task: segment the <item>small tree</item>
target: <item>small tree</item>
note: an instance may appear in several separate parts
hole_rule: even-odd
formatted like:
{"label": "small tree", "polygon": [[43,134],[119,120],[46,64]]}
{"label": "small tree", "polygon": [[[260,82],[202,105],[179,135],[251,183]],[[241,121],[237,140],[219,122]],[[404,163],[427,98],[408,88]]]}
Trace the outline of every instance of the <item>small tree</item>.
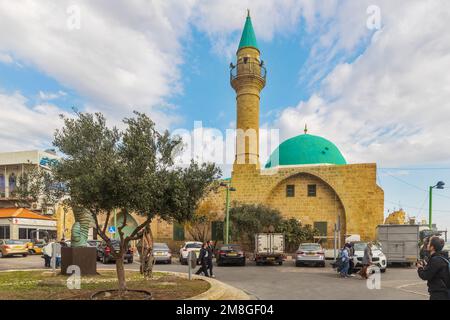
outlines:
{"label": "small tree", "polygon": [[234,203],[229,213],[230,219],[230,233],[232,239],[243,239],[249,242],[253,247],[254,243],[254,236],[258,233],[267,232],[272,228],[275,230],[280,223],[282,219],[281,213],[277,210],[264,205],[244,204],[240,204]]}
{"label": "small tree", "polygon": [[300,243],[309,242],[314,242],[314,237],[319,235],[319,230],[315,229],[310,225],[303,226],[299,220],[293,218],[282,220],[280,224],[276,228],[277,232],[285,234],[286,249],[288,252],[292,252],[296,251]]}
{"label": "small tree", "polygon": [[40,203],[43,208],[46,209],[51,206],[55,206],[64,199],[66,192],[64,184],[56,180],[50,170],[43,169],[34,165],[33,167],[27,169],[17,177],[17,185],[13,192],[13,196],[25,201],[33,203]]}
{"label": "small tree", "polygon": [[219,217],[219,208],[212,200],[208,199],[203,202],[199,205],[198,209],[195,213],[194,217],[189,221],[185,225],[188,232],[195,241],[206,242],[211,232],[211,226],[212,222],[217,221]]}
{"label": "small tree", "polygon": [[[61,181],[66,181],[70,197],[69,203],[74,207],[82,207],[89,211],[95,223],[99,236],[111,246],[111,240],[106,232],[112,212],[116,209],[120,209],[124,217],[117,231],[119,236],[120,248],[118,253],[112,252],[115,258],[120,294],[126,291],[125,273],[123,260],[130,241],[141,239],[146,232],[151,232],[150,223],[157,215],[167,221],[187,221],[193,216],[199,202],[208,191],[213,181],[219,178],[220,170],[213,164],[198,164],[193,162],[186,168],[174,167],[174,158],[176,151],[180,149],[181,139],[170,137],[169,132],[160,133],[156,130],[154,122],[144,114],[136,113],[134,118],[125,119],[124,123],[126,127],[124,131],[107,127],[105,118],[101,114],[77,113],[77,118],[64,118],[64,127],[55,134],[54,145],[66,156],[54,167],[54,175]],[[123,231],[127,224],[127,213],[134,213],[144,217],[144,222],[137,226],[131,234],[125,235]],[[105,223],[101,226],[98,218],[103,215]]]}

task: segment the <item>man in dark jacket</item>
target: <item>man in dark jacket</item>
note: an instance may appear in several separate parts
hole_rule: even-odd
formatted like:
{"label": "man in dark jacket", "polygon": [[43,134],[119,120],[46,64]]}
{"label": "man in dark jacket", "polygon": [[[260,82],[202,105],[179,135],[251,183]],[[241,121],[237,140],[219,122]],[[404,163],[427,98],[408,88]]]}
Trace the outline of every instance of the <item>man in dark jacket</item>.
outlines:
{"label": "man in dark jacket", "polygon": [[420,278],[427,281],[428,290],[430,295],[430,300],[449,300],[450,276],[448,262],[442,251],[443,247],[442,241],[437,237],[432,237],[429,241],[428,248],[430,255],[428,262],[420,261],[417,264],[418,270],[418,274]]}
{"label": "man in dark jacket", "polygon": [[215,278],[214,274],[213,273],[213,260],[214,248],[211,240],[210,239],[207,243],[208,258],[207,261],[207,269],[208,267],[210,277]]}
{"label": "man in dark jacket", "polygon": [[208,256],[207,243],[204,243],[200,251],[199,256],[199,260],[201,265],[199,269],[197,270],[196,274],[199,275],[202,273],[207,277],[209,277],[208,270],[207,271],[208,260]]}

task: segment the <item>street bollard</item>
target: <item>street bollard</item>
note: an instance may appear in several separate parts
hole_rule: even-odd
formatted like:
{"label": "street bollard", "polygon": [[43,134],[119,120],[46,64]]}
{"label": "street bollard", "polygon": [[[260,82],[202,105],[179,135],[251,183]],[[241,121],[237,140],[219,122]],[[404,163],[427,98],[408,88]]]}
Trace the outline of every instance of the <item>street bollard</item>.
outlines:
{"label": "street bollard", "polygon": [[192,274],[192,269],[196,269],[195,268],[197,264],[197,258],[195,252],[191,251],[192,252],[189,252],[187,260],[188,260],[188,268],[189,280],[191,280]]}

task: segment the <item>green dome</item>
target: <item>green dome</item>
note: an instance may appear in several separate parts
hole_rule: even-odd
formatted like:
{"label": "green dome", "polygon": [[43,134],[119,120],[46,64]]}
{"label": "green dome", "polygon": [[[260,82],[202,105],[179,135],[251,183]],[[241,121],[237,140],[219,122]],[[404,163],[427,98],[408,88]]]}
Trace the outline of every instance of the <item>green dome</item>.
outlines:
{"label": "green dome", "polygon": [[[337,147],[331,142],[321,137],[307,134],[300,135],[283,142],[271,155],[265,167],[267,169],[279,166],[303,165],[320,164],[345,165],[346,161]],[[277,151],[279,156],[277,160]]]}

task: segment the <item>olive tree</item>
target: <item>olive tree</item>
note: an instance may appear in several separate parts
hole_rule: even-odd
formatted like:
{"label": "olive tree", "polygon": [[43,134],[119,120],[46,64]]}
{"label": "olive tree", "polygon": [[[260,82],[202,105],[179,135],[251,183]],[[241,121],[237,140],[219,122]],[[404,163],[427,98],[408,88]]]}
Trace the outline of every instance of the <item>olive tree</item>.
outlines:
{"label": "olive tree", "polygon": [[[150,224],[156,216],[167,221],[189,221],[194,215],[199,203],[220,176],[220,170],[213,164],[199,164],[192,161],[189,166],[183,168],[173,165],[176,152],[180,151],[182,140],[176,137],[171,137],[168,131],[161,133],[157,130],[153,121],[146,114],[135,113],[134,117],[124,119],[124,129],[120,130],[116,127],[108,127],[104,116],[99,113],[77,113],[75,118],[63,117],[64,125],[62,129],[56,131],[53,144],[63,154],[63,158],[54,167],[53,171],[55,178],[66,183],[71,206],[85,208],[92,216],[99,236],[111,246],[111,239],[107,232],[113,212],[116,208],[123,213],[123,219],[117,228],[120,244],[119,252],[112,252],[116,261],[116,268],[120,293],[126,292],[124,264],[124,256],[131,241],[141,239],[146,232],[151,231]],[[127,222],[127,213],[133,213],[143,217],[143,221],[128,236],[124,232]],[[102,215],[104,224],[99,223]]]}

